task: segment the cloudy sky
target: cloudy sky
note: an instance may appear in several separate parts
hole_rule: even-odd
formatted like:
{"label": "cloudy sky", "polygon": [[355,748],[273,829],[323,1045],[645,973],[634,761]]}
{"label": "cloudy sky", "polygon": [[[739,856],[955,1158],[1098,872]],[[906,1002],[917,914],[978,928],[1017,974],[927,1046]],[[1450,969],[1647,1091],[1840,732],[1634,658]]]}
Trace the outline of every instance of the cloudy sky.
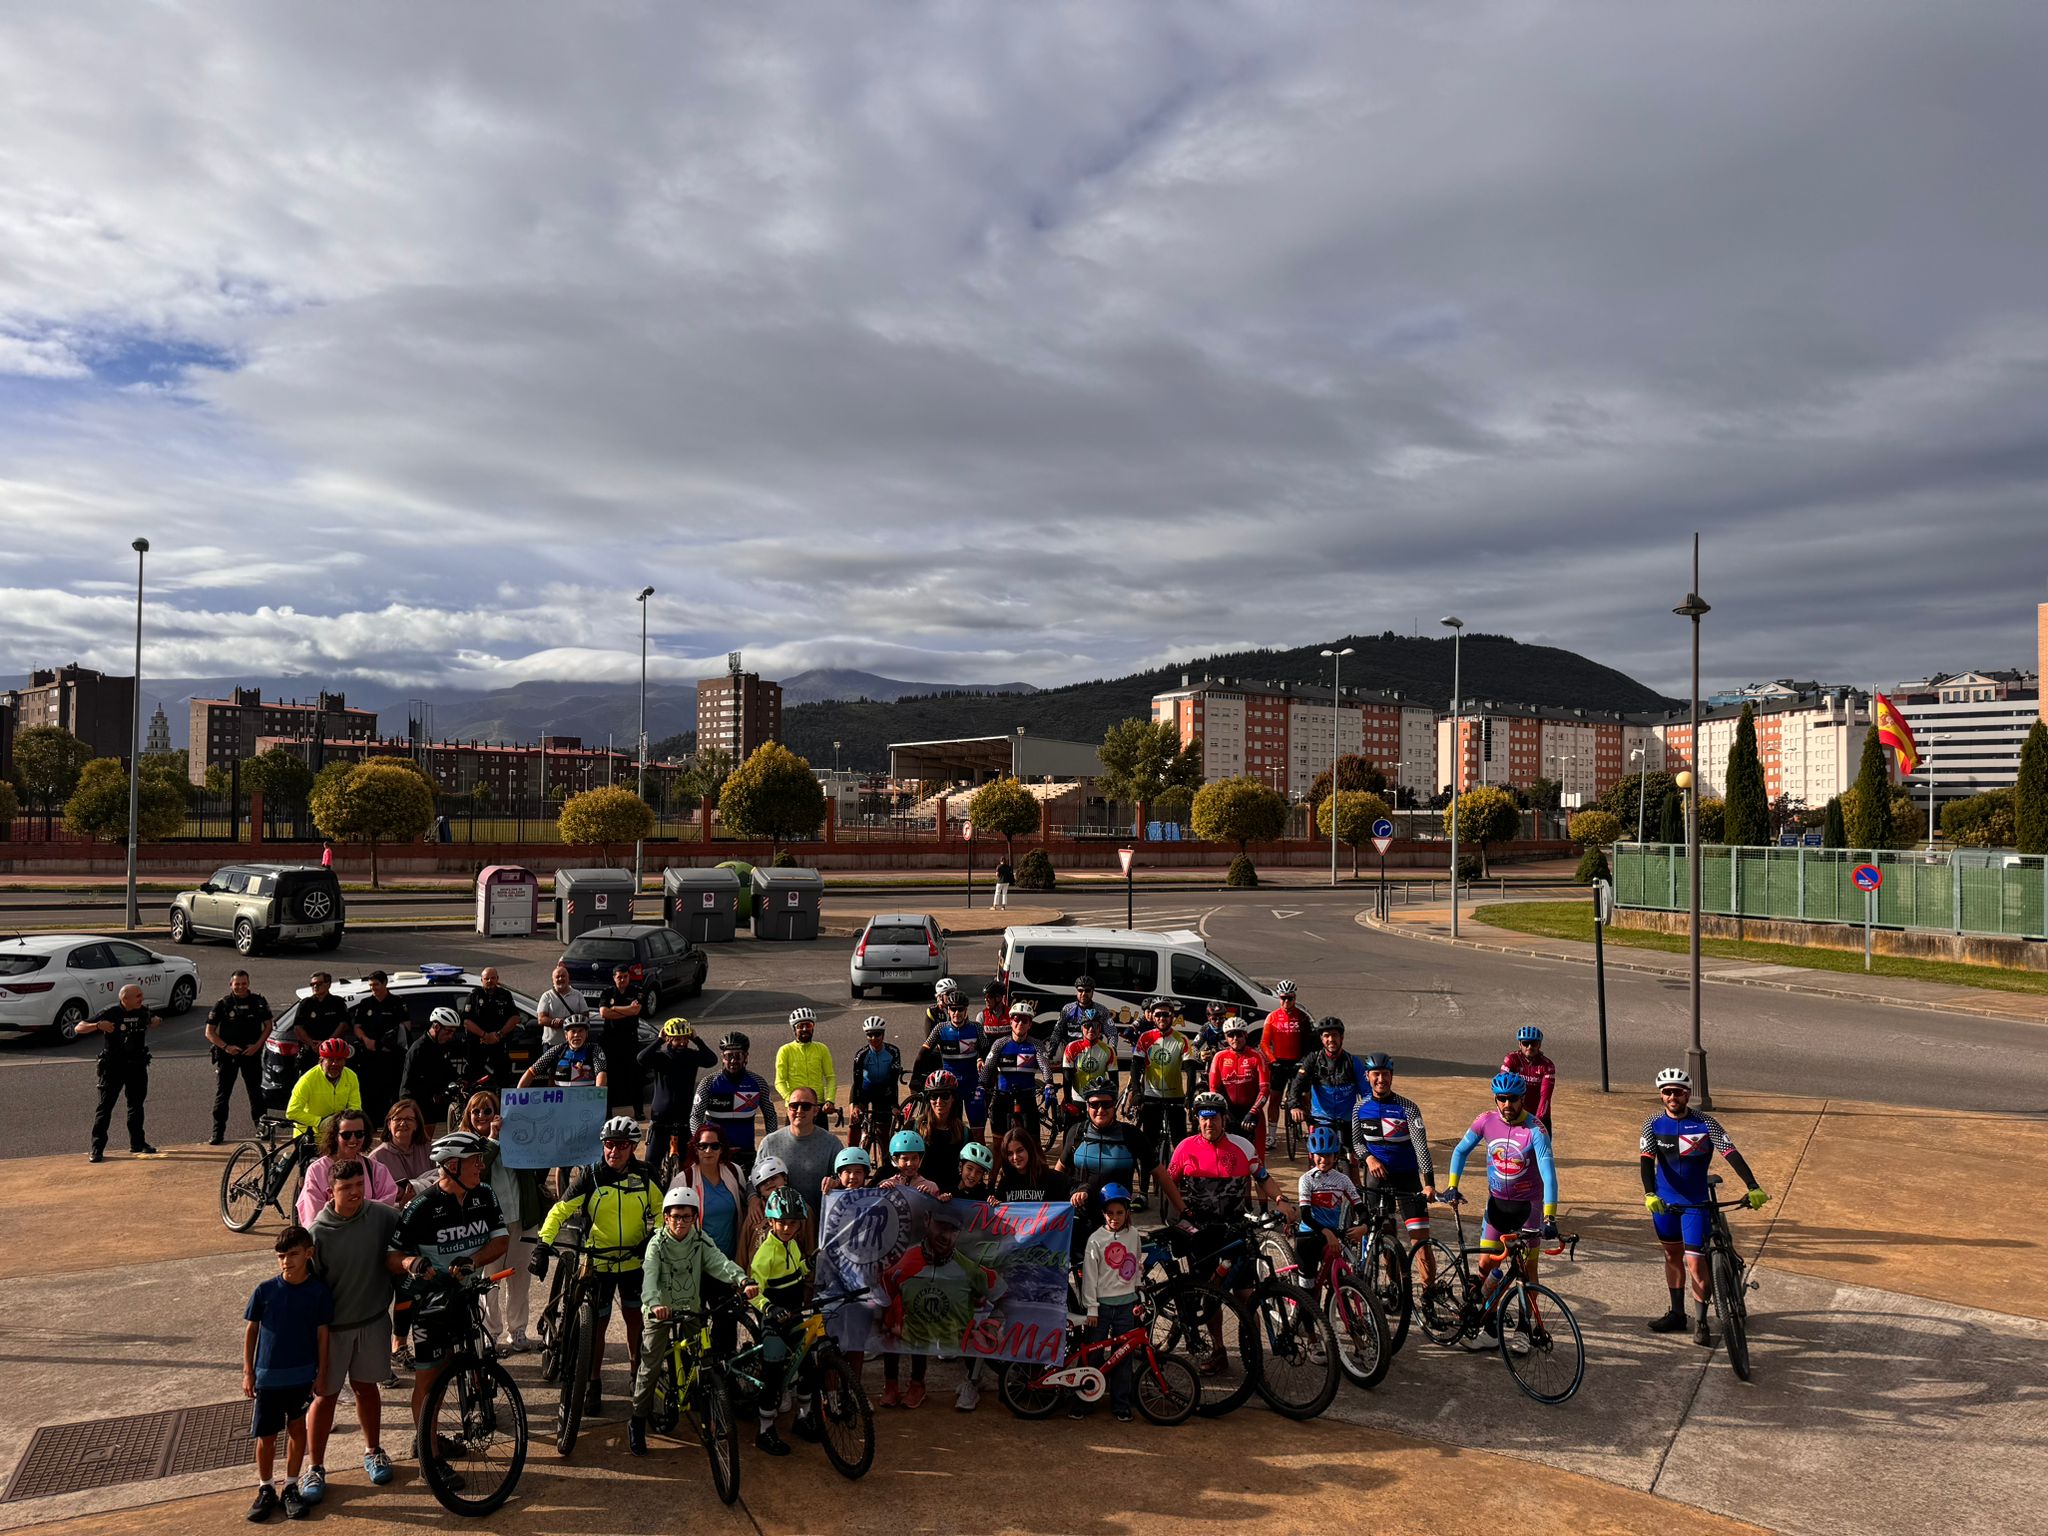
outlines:
{"label": "cloudy sky", "polygon": [[0,674],[73,658],[126,669],[135,534],[151,538],[150,671],[173,676],[288,673],[466,687],[635,672],[638,586],[655,584],[656,673],[683,678],[736,647],[772,673],[832,663],[922,679],[1059,681],[1242,644],[1292,644],[1463,615],[1473,627],[1576,648],[1669,690],[1682,684],[1689,532],[1704,531],[1710,681],[1785,675],[1882,684],[1932,668],[2031,662],[2035,603],[2048,597],[2047,7],[2015,4],[1181,4],[303,5],[66,2],[0,14]]}

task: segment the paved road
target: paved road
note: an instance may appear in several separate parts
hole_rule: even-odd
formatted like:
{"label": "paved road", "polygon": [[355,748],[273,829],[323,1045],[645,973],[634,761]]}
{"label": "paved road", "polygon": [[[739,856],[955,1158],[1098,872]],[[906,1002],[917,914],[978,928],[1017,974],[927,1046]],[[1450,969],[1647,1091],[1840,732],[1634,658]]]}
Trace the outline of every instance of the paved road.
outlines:
{"label": "paved road", "polygon": [[[1583,1082],[1598,1077],[1591,968],[1462,950],[1362,929],[1355,893],[1312,889],[1249,893],[1154,893],[1139,900],[1141,926],[1198,928],[1217,951],[1261,978],[1294,977],[1311,1012],[1346,1017],[1353,1046],[1389,1048],[1410,1075],[1475,1070],[1498,1062],[1517,1026],[1533,1021],[1567,1074]],[[2039,1027],[1730,987],[1706,988],[1705,1025],[1715,1083],[1725,1087],[1835,1095],[1933,1108],[2035,1112],[2048,1097],[2048,1056]],[[859,1046],[859,1020],[872,1011],[889,1018],[896,1043],[912,1044],[921,998],[850,1003],[844,991],[845,941],[789,947],[744,940],[714,949],[710,985],[688,1009],[699,1022],[748,1030],[762,1062],[785,1037],[783,1018],[801,1001],[819,1009],[823,1038],[843,1066]],[[90,1116],[93,1044],[0,1046],[0,1158],[84,1149]],[[1690,1026],[1686,988],[1679,982],[1617,972],[1608,977],[1612,1076],[1618,1091],[1640,1095],[1658,1067],[1682,1060]],[[328,965],[340,975],[438,960],[475,966],[495,961],[515,989],[537,995],[555,952],[551,941],[487,940],[470,934],[363,930]],[[149,1128],[158,1142],[202,1139],[208,1130],[211,1078],[198,1011],[167,1023],[156,1041]],[[250,965],[255,985],[279,1007],[317,964],[310,952],[260,956]],[[963,982],[991,973],[999,950],[994,938],[961,938],[951,945]],[[1075,922],[1121,923],[1122,902],[1071,891],[1059,898]],[[199,946],[203,1000],[223,990],[235,957],[223,946]]]}

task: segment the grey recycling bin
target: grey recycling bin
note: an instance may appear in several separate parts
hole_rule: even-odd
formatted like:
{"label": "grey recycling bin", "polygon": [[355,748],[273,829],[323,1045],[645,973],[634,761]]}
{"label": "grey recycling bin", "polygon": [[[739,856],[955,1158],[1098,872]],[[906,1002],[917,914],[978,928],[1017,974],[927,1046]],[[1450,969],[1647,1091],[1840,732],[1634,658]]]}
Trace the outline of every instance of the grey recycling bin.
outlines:
{"label": "grey recycling bin", "polygon": [[604,868],[556,869],[554,877],[554,914],[557,938],[565,943],[594,928],[632,922],[634,885],[631,871]]}
{"label": "grey recycling bin", "polygon": [[818,938],[821,930],[820,904],[823,886],[822,876],[815,869],[758,867],[753,870],[754,926],[756,937],[765,940],[806,940]]}
{"label": "grey recycling bin", "polygon": [[663,871],[663,900],[667,926],[699,943],[734,941],[741,884],[735,871],[721,867],[701,868],[669,867]]}

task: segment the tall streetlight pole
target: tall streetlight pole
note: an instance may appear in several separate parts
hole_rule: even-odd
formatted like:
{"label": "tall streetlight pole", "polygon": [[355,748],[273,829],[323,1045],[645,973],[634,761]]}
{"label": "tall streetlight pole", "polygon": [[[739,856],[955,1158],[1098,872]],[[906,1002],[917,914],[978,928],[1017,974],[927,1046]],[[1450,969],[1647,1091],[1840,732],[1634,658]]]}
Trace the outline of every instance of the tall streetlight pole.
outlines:
{"label": "tall streetlight pole", "polygon": [[1699,536],[1696,531],[1693,549],[1693,582],[1684,602],[1672,611],[1691,621],[1690,771],[1686,788],[1689,813],[1687,831],[1691,1042],[1687,1057],[1687,1070],[1693,1079],[1696,1101],[1704,1108],[1711,1108],[1706,1054],[1702,1042],[1701,917],[1701,880],[1699,832],[1700,716],[1699,656],[1701,620],[1711,607],[1699,596]]}
{"label": "tall streetlight pole", "polygon": [[1639,784],[1638,805],[1638,837],[1636,841],[1639,847],[1643,843],[1644,831],[1644,812],[1648,763],[1648,755],[1645,749],[1640,747],[1631,750],[1631,760],[1640,759],[1644,762]]}
{"label": "tall streetlight pole", "polygon": [[135,642],[135,659],[131,719],[131,736],[127,836],[126,926],[131,933],[140,927],[137,883],[139,796],[139,765],[141,742],[142,631],[144,560],[150,546],[147,538],[135,538],[130,546],[138,555]]}
{"label": "tall streetlight pole", "polygon": [[[651,585],[643,588],[635,599],[641,609],[642,631],[641,642],[636,794],[645,802],[645,775],[647,750],[646,715],[646,692],[648,637],[648,602],[655,590]],[[636,839],[634,869],[634,894],[637,901],[642,882],[644,839]],[[629,905],[629,918],[633,909]]]}
{"label": "tall streetlight pole", "polygon": [[1325,649],[1320,652],[1321,657],[1333,659],[1332,748],[1330,797],[1331,809],[1331,862],[1330,883],[1333,888],[1338,885],[1337,820],[1338,803],[1336,799],[1338,791],[1339,730],[1341,682],[1341,661],[1343,657],[1355,654],[1355,647],[1346,647],[1340,650]]}
{"label": "tall streetlight pole", "polygon": [[1453,737],[1450,832],[1451,937],[1456,938],[1459,932],[1459,880],[1458,863],[1459,801],[1461,792],[1463,749],[1462,735],[1461,644],[1463,621],[1455,616],[1445,616],[1439,621],[1443,626],[1452,628],[1454,635]]}

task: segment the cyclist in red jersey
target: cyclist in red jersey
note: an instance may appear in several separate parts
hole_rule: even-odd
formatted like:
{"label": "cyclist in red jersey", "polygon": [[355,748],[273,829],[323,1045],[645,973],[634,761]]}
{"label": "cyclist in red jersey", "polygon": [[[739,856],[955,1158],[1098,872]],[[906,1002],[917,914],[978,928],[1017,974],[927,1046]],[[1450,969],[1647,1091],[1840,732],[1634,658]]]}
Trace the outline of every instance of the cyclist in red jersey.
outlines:
{"label": "cyclist in red jersey", "polygon": [[1268,1064],[1269,1085],[1266,1106],[1268,1122],[1277,1122],[1285,1092],[1301,1060],[1314,1047],[1313,1020],[1296,1002],[1296,983],[1283,979],[1274,987],[1281,1004],[1264,1019],[1258,1050]]}
{"label": "cyclist in red jersey", "polygon": [[1249,1139],[1259,1160],[1264,1160],[1266,1123],[1263,1112],[1270,1090],[1270,1075],[1264,1055],[1248,1048],[1249,1022],[1233,1014],[1223,1022],[1224,1048],[1211,1060],[1208,1087],[1224,1096],[1231,1108],[1231,1131]]}

